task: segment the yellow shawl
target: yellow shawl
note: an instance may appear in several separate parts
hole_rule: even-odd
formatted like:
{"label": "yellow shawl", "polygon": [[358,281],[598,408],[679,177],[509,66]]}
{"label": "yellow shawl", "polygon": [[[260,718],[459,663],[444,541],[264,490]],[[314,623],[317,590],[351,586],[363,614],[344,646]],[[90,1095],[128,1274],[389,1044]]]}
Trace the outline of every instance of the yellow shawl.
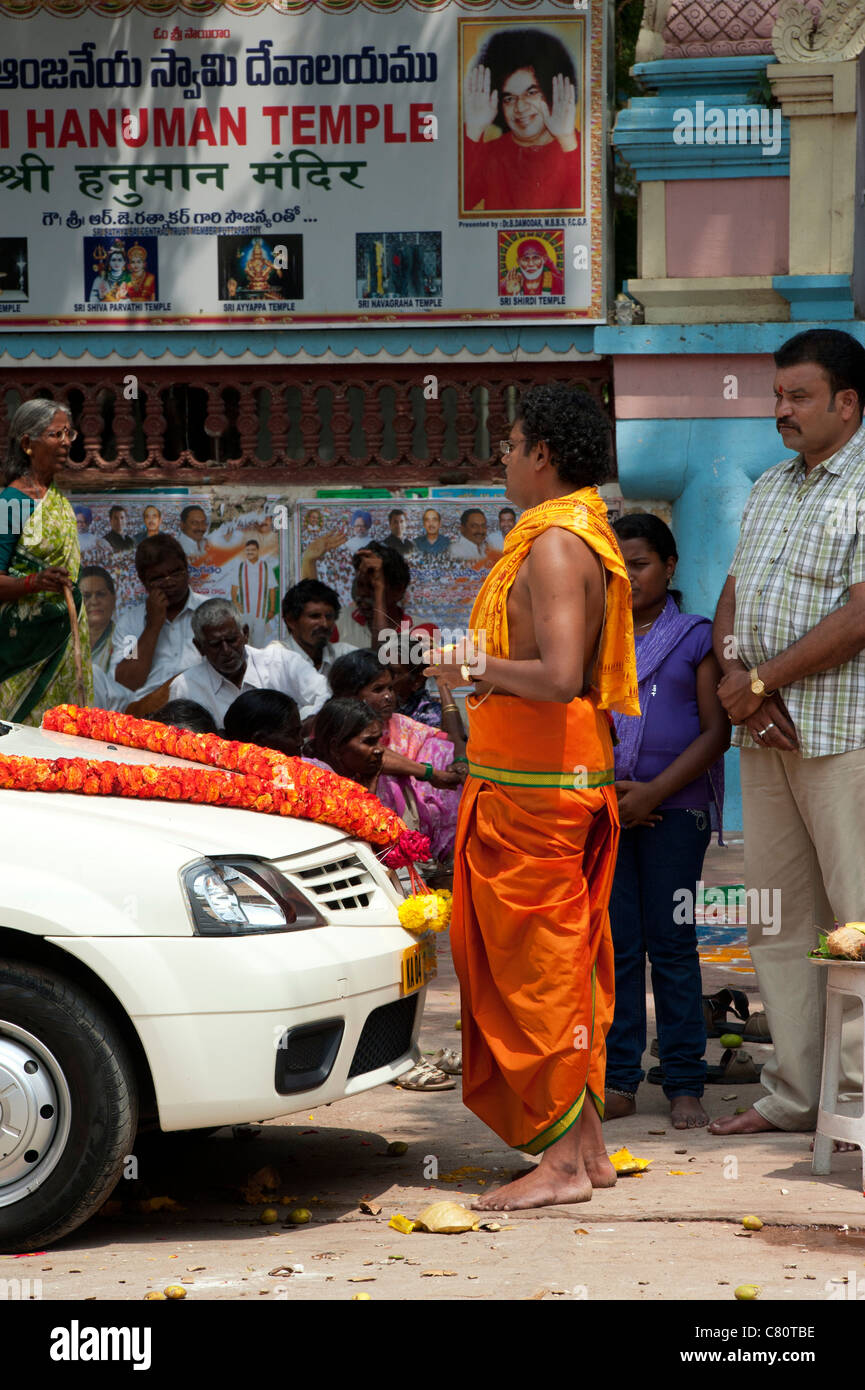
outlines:
{"label": "yellow shawl", "polygon": [[470,620],[472,630],[486,632],[486,649],[491,656],[508,657],[507,597],[518,571],[538,536],[552,526],[576,533],[598,555],[606,571],[606,607],[598,660],[595,666],[595,682],[600,694],[600,707],[631,715],[640,715],[634,643],[630,583],[621,553],[607,518],[605,504],[593,486],[527,509],[505,539],[504,553],[487,576],[475,601]]}

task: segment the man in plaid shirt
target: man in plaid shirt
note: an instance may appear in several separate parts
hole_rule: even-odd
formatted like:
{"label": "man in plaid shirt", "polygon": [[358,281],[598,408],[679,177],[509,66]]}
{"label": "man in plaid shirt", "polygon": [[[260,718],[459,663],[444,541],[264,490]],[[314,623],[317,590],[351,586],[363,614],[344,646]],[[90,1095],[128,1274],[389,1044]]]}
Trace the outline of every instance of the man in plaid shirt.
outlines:
{"label": "man in plaid shirt", "polygon": [[[762,473],[748,498],[737,548],[716,610],[714,648],[725,674],[717,690],[735,727],[733,740],[740,748],[747,887],[780,891],[780,921],[749,923],[749,946],[776,1049],[761,1075],[767,1094],[744,1114],[711,1123],[716,1134],[814,1130],[818,1108],[824,1019],[825,977],[806,960],[820,930],[865,917],[865,864],[861,828],[865,820],[865,539],[859,533],[865,529],[865,348],[849,335],[835,330],[811,330],[792,337],[775,354],[775,417],[785,446],[800,452]],[[861,1030],[848,1022],[844,1030],[842,1089],[862,1089]]]}

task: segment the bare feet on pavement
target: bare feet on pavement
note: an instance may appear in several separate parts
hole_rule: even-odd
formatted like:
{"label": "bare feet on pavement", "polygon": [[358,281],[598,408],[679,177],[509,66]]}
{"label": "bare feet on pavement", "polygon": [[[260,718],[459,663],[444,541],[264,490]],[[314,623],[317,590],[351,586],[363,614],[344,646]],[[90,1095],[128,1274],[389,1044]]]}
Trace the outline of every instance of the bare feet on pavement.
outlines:
{"label": "bare feet on pavement", "polygon": [[673,1128],[679,1130],[706,1127],[709,1123],[709,1117],[703,1108],[699,1098],[688,1095],[671,1096],[671,1119]]}
{"label": "bare feet on pavement", "polygon": [[589,1201],[592,1194],[591,1182],[584,1168],[568,1171],[553,1171],[542,1159],[535,1169],[521,1178],[478,1199],[472,1205],[474,1210],[489,1211],[499,1210],[504,1211]]}
{"label": "bare feet on pavement", "polygon": [[758,1133],[779,1131],[779,1128],[762,1116],[755,1108],[751,1107],[744,1114],[724,1117],[712,1121],[708,1127],[710,1133],[722,1135],[754,1134]]}
{"label": "bare feet on pavement", "polygon": [[[859,1148],[858,1145],[845,1141],[835,1140],[833,1143],[833,1152],[838,1153],[857,1152]],[[812,1139],[809,1150],[813,1151],[814,1147],[814,1142]]]}
{"label": "bare feet on pavement", "polygon": [[505,1211],[590,1201],[592,1194],[592,1184],[581,1153],[583,1115],[559,1139],[546,1150],[535,1168],[524,1176],[476,1200],[472,1209],[483,1211]]}

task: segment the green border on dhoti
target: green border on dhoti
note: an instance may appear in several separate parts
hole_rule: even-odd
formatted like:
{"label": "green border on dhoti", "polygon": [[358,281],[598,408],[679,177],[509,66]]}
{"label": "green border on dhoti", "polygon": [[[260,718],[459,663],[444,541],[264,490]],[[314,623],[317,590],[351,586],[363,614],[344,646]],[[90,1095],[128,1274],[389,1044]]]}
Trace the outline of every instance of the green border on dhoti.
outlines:
{"label": "green border on dhoti", "polygon": [[539,771],[525,771],[481,765],[469,759],[468,766],[469,775],[477,779],[503,785],[576,790],[592,789],[607,785],[612,785],[615,779],[614,769],[591,771],[581,768],[575,768],[568,772],[557,773],[551,770]]}

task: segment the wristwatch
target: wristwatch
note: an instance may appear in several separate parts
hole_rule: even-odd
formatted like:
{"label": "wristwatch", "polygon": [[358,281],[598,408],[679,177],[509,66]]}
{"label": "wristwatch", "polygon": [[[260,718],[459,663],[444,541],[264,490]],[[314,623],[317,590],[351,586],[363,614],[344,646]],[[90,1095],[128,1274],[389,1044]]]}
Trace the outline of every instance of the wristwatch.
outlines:
{"label": "wristwatch", "polygon": [[772,693],[766,689],[764,682],[758,677],[758,669],[756,666],[750,670],[749,675],[752,693],[760,697],[764,697]]}

